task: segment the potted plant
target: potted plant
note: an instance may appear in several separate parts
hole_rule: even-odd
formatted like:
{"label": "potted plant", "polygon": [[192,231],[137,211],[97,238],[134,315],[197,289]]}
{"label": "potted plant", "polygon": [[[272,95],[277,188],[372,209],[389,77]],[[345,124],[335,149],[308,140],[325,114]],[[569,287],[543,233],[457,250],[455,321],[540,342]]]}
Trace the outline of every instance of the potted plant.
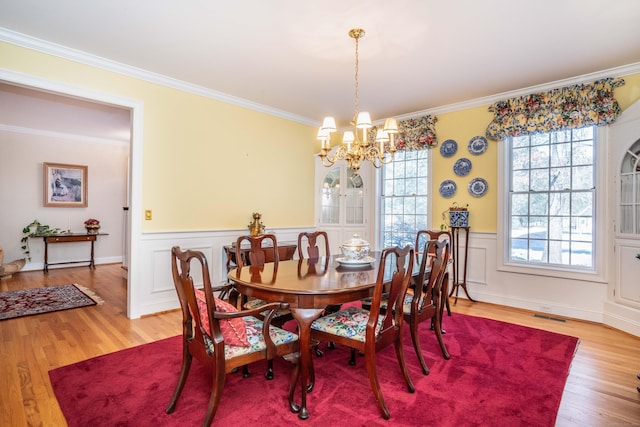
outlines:
{"label": "potted plant", "polygon": [[31,261],[29,244],[28,237],[38,237],[58,234],[61,230],[58,228],[52,228],[48,225],[42,224],[36,219],[29,224],[25,226],[22,230],[23,236],[21,239],[21,248],[29,261]]}
{"label": "potted plant", "polygon": [[90,218],[83,222],[88,233],[93,234],[97,234],[100,227],[100,221],[94,218]]}

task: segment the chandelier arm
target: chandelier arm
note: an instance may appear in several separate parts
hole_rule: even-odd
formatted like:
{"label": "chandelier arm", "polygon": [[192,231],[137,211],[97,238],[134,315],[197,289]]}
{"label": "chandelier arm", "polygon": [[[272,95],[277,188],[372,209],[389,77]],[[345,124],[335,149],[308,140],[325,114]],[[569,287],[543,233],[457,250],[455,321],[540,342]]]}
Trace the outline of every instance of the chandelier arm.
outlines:
{"label": "chandelier arm", "polygon": [[321,155],[322,164],[324,167],[328,167],[332,166],[335,162],[335,159],[333,160],[329,158],[325,155]]}

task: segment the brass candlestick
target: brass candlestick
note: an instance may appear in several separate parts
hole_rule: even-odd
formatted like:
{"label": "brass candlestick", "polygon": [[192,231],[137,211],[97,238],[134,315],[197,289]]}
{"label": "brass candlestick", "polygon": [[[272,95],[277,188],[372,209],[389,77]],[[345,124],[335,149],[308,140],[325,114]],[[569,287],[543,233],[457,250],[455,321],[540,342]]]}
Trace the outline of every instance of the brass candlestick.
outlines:
{"label": "brass candlestick", "polygon": [[265,227],[263,223],[260,221],[261,217],[261,213],[254,213],[252,214],[253,220],[248,226],[249,230],[251,236],[259,236],[263,234],[264,234]]}

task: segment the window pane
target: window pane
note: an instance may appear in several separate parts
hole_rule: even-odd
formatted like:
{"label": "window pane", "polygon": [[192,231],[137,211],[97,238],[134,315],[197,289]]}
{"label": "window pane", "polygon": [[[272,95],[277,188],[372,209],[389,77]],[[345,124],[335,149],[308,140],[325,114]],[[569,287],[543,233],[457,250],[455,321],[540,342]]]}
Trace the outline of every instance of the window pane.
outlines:
{"label": "window pane", "polygon": [[529,191],[529,170],[523,171],[513,171],[512,186],[513,191]]}
{"label": "window pane", "polygon": [[593,166],[581,166],[577,167],[571,168],[573,175],[573,180],[571,188],[575,190],[590,189],[594,187],[594,181]]}
{"label": "window pane", "polygon": [[537,146],[531,148],[530,161],[530,168],[545,168],[549,166],[549,145],[543,146]]}
{"label": "window pane", "polygon": [[549,189],[557,191],[571,188],[571,169],[567,167],[561,168],[552,168],[550,171],[550,182]]}
{"label": "window pane", "polygon": [[530,204],[529,213],[532,215],[546,215],[548,211],[548,193],[539,194],[535,193],[530,195]]}
{"label": "window pane", "polygon": [[563,215],[567,216],[570,215],[570,193],[566,192],[561,193],[552,193],[550,196],[549,211],[550,215]]}
{"label": "window pane", "polygon": [[529,194],[512,194],[511,213],[513,215],[527,215],[529,212]]}
{"label": "window pane", "polygon": [[531,190],[538,191],[543,191],[549,189],[549,169],[537,169],[535,170],[531,170],[530,175],[531,173]]}
{"label": "window pane", "polygon": [[515,170],[529,169],[530,156],[529,146],[521,149],[514,149],[512,152],[512,159],[511,163],[512,165],[512,169]]}
{"label": "window pane", "polygon": [[571,161],[571,151],[572,145],[568,143],[562,143],[558,144],[554,144],[551,148],[551,155],[550,166],[569,166]]}

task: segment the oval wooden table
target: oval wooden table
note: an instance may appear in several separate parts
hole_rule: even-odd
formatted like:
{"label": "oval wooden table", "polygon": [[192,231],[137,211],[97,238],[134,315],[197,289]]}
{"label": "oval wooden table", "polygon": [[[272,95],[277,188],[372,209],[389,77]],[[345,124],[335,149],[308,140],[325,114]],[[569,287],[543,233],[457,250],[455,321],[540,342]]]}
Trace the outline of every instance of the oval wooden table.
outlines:
{"label": "oval wooden table", "polygon": [[245,295],[271,302],[281,301],[289,303],[292,314],[298,324],[301,355],[301,373],[300,377],[301,403],[298,415],[300,419],[307,419],[309,415],[306,400],[309,369],[311,362],[310,331],[312,322],[321,315],[326,306],[356,301],[371,295],[375,286],[379,262],[380,253],[374,253],[375,262],[361,266],[341,266],[333,256],[328,259],[322,257],[314,262],[305,259],[301,260],[280,261],[277,265],[269,262],[263,266],[247,266],[229,271],[228,277],[235,285],[238,291]]}

